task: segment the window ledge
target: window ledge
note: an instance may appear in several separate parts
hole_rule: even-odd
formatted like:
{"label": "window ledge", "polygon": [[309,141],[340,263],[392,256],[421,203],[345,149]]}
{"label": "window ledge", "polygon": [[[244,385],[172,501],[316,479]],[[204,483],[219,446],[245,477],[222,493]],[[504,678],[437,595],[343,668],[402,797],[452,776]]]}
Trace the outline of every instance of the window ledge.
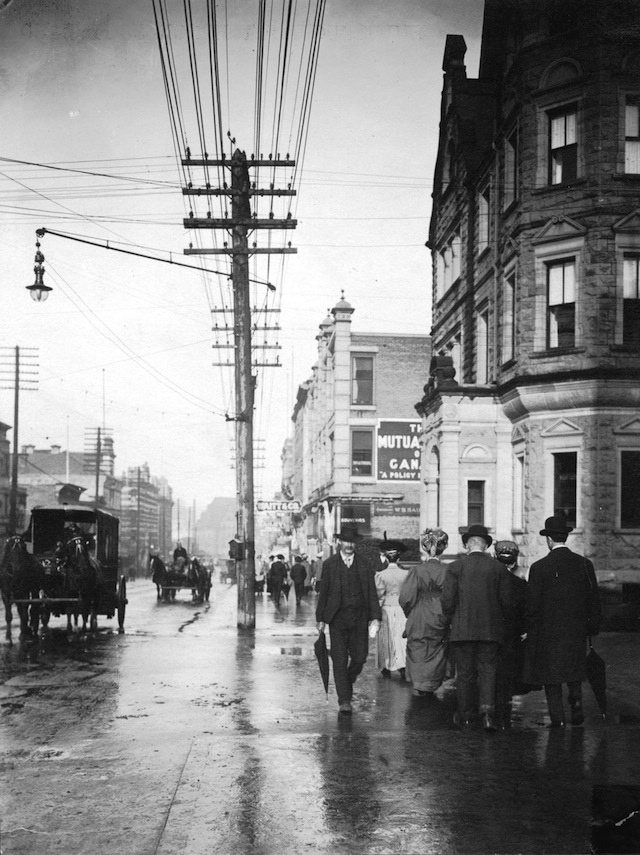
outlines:
{"label": "window ledge", "polygon": [[375,411],[377,408],[375,404],[359,404],[351,403],[350,408],[354,410]]}
{"label": "window ledge", "polygon": [[556,348],[548,349],[541,351],[536,351],[529,354],[529,359],[535,359],[554,358],[560,356],[572,355],[577,354],[581,354],[586,352],[586,348],[582,347],[574,347],[570,348],[566,347],[560,347]]}
{"label": "window ledge", "polygon": [[619,343],[611,345],[611,350],[614,352],[621,353],[638,354],[640,351],[640,345],[635,345]]}
{"label": "window ledge", "polygon": [[636,183],[640,182],[640,173],[635,173],[617,172],[612,174],[612,179],[616,181],[627,181]]}
{"label": "window ledge", "polygon": [[587,177],[581,177],[574,180],[551,185],[546,185],[532,190],[532,195],[534,196],[550,192],[554,192],[561,191],[565,192],[569,189],[575,186],[582,186],[587,184]]}
{"label": "window ledge", "polygon": [[369,484],[376,483],[376,478],[372,476],[351,475],[350,479],[352,483],[364,483]]}

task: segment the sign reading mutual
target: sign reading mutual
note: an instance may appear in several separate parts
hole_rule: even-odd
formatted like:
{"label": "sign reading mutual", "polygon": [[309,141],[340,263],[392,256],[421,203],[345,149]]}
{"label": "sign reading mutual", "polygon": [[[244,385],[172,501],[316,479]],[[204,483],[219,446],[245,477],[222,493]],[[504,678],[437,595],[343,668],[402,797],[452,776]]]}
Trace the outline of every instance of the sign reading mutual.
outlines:
{"label": "sign reading mutual", "polygon": [[380,420],[378,425],[377,442],[377,480],[382,481],[398,480],[409,481],[418,481],[420,476],[420,440],[422,425],[420,421],[403,420],[393,421]]}

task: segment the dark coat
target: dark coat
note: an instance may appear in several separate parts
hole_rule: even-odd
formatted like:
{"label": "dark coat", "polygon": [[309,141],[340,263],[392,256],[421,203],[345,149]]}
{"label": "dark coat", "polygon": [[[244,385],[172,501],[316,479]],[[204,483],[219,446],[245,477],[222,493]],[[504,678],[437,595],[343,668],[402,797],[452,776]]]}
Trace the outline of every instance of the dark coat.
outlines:
{"label": "dark coat", "polygon": [[[344,573],[347,572],[340,553],[338,552],[323,562],[316,613],[316,621],[330,624],[340,608],[342,587],[341,582]],[[359,577],[366,606],[367,622],[383,619],[375,585],[375,577],[369,561],[363,556],[356,553],[352,567],[356,569]]]}
{"label": "dark coat", "polygon": [[281,583],[285,581],[287,576],[287,569],[285,565],[282,561],[277,560],[272,563],[268,575],[270,580],[275,583]]}
{"label": "dark coat", "polygon": [[302,584],[305,581],[307,573],[305,566],[297,561],[292,567],[290,571],[290,576],[294,583]]}
{"label": "dark coat", "polygon": [[528,631],[524,677],[526,682],[548,684],[582,681],[586,679],[586,636],[598,633],[601,619],[601,607],[594,568],[590,561],[565,547],[556,547],[545,557],[531,566],[526,593],[526,623]]}
{"label": "dark coat", "polygon": [[447,565],[441,601],[443,613],[451,622],[450,642],[469,641],[503,642],[505,621],[512,620],[513,609],[512,590],[508,571],[505,566],[484,552],[473,552]]}

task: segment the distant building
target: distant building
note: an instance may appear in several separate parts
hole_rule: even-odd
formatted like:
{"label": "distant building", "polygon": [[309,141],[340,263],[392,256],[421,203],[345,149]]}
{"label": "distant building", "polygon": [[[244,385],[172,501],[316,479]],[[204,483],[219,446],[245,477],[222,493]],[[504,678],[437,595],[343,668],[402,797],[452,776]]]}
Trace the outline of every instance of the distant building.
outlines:
{"label": "distant building", "polygon": [[152,476],[148,463],[146,463],[138,467],[130,467],[122,477],[122,507],[120,513],[120,551],[126,570],[133,574],[144,573],[147,568],[150,550],[158,552],[166,559],[170,559],[173,553],[172,532],[172,511],[173,505],[172,490],[165,479]]}
{"label": "distant building", "polygon": [[318,357],[310,378],[299,387],[293,414],[293,445],[286,445],[283,454],[283,497],[300,501],[302,511],[292,517],[292,548],[314,557],[330,553],[335,533],[346,523],[355,523],[365,537],[382,538],[385,530],[390,538],[419,538],[421,424],[414,410],[415,392],[422,386],[431,358],[430,336],[381,333],[354,333],[351,327],[354,308],[342,298],[321,325],[318,340]]}
{"label": "distant building", "polygon": [[594,561],[600,584],[616,586],[640,582],[640,85],[640,5],[610,1],[486,0],[478,80],[468,79],[464,62],[466,47],[461,35],[446,37],[440,132],[429,240],[433,261],[433,357],[427,391],[418,405],[424,428],[422,524],[440,525],[449,533],[452,553],[460,547],[459,533],[475,521],[487,525],[495,537],[517,540],[526,565],[548,552],[540,531],[546,517],[560,511],[574,528],[570,543]]}
{"label": "distant building", "polygon": [[100,506],[117,514],[120,510],[122,483],[114,475],[115,456],[112,438],[104,438],[102,447],[99,473],[96,472],[95,453],[92,457],[82,452],[64,451],[60,445],[53,444],[49,449],[36,449],[34,445],[22,445],[18,463],[18,482],[27,492],[26,506],[27,515],[35,505],[82,502],[96,504],[96,482],[98,491],[97,502]]}
{"label": "distant building", "polygon": [[228,556],[228,543],[235,536],[237,528],[236,521],[236,497],[215,497],[197,520],[197,539],[200,551],[206,555],[225,560]]}
{"label": "distant building", "polygon": [[[10,441],[7,437],[7,432],[12,427],[8,425],[0,422],[0,537],[5,538],[11,534],[10,527],[10,519],[12,472],[12,457]],[[16,530],[21,533],[26,527],[26,491],[18,483],[16,502]]]}

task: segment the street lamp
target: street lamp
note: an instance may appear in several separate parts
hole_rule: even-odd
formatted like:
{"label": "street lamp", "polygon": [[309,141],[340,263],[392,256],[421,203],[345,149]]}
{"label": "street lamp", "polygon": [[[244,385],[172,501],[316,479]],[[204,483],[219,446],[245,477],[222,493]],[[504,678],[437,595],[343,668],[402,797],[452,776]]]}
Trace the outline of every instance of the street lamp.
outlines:
{"label": "street lamp", "polygon": [[34,301],[41,302],[46,301],[52,288],[44,284],[43,278],[45,270],[43,264],[45,258],[43,254],[40,250],[40,242],[36,239],[36,248],[34,272],[35,272],[35,283],[25,288],[30,291],[31,296]]}

